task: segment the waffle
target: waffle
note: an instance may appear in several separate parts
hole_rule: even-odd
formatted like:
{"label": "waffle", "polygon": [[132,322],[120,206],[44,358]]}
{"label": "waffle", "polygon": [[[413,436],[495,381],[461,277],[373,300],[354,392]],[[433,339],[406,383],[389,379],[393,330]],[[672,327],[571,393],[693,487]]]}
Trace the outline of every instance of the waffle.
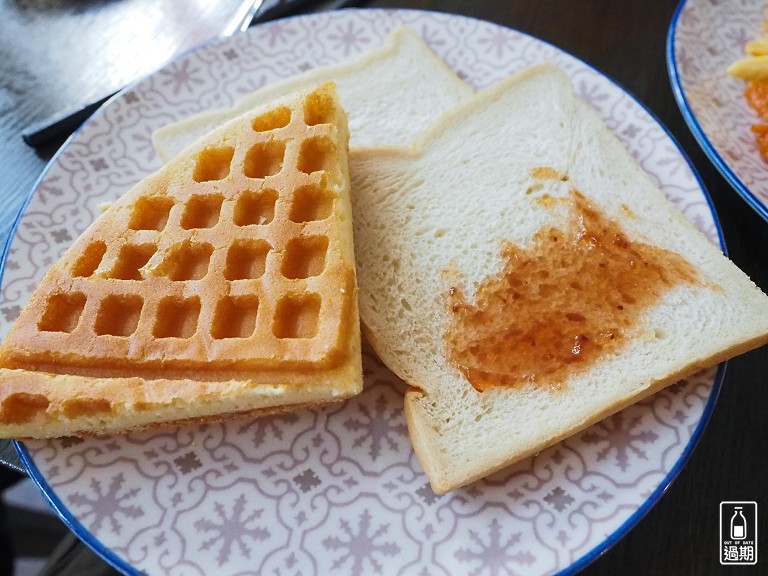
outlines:
{"label": "waffle", "polygon": [[219,418],[234,413],[266,413],[342,399],[360,391],[362,383],[347,157],[348,137],[346,117],[331,83],[308,93],[297,94],[239,117],[201,139],[156,173],[139,182],[87,229],[46,275],[0,348],[0,435],[38,437],[88,433],[110,433],[184,420]]}

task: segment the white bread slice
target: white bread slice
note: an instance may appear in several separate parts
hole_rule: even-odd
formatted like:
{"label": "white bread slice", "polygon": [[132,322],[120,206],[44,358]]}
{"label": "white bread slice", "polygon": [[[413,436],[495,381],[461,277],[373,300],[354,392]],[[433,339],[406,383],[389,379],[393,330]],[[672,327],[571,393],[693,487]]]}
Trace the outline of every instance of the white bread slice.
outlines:
{"label": "white bread slice", "polygon": [[432,120],[455,105],[474,91],[460,79],[427,46],[415,32],[403,25],[394,30],[383,45],[364,53],[352,61],[316,68],[262,88],[246,96],[232,108],[205,111],[160,128],[152,134],[153,145],[164,163],[193,141],[231,118],[292,92],[303,90],[330,81],[334,82],[349,119],[350,135],[350,146],[409,145]]}
{"label": "white bread slice", "polygon": [[[358,270],[361,320],[365,334],[385,364],[410,385],[404,406],[414,448],[435,492],[442,493],[471,482],[537,452],[679,379],[768,341],[768,298],[670,204],[592,109],[576,96],[568,79],[555,65],[543,64],[517,74],[468,99],[434,123],[411,149],[373,149],[352,151],[351,162],[356,259]],[[542,376],[537,381],[477,391],[450,359],[445,337],[452,320],[450,289],[458,286],[472,304],[481,284],[503,269],[502,248],[506,243],[522,250],[534,248],[538,231],[568,226],[573,189],[579,191],[593,207],[619,226],[627,239],[688,263],[695,280],[660,289],[660,299],[640,312],[637,323],[616,348],[561,379]],[[568,286],[557,286],[558,293],[568,295]],[[597,278],[581,278],[590,287]]]}

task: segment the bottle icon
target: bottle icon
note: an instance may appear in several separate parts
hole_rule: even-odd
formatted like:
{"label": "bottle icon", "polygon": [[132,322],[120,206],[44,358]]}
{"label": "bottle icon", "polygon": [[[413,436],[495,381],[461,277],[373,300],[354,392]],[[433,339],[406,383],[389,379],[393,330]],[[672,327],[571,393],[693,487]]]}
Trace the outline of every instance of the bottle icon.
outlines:
{"label": "bottle icon", "polygon": [[735,511],[730,523],[730,531],[731,539],[738,540],[744,539],[747,537],[746,520],[741,511],[742,507],[734,507]]}

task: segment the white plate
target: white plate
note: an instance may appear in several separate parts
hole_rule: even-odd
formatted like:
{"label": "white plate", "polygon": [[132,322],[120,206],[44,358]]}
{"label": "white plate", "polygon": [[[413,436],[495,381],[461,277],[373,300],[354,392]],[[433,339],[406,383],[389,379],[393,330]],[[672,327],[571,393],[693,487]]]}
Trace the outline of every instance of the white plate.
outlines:
{"label": "white plate", "polygon": [[765,1],[761,0],[740,0],[736,2],[714,2],[710,0],[683,0],[679,5],[672,20],[667,41],[667,65],[675,97],[689,127],[706,154],[729,183],[763,218],[768,219],[768,163],[760,157],[750,126],[759,122],[758,115],[748,107],[743,95],[745,82],[727,74],[726,69],[733,62],[744,57],[744,44],[762,34]]}
{"label": "white plate", "polygon": [[[715,368],[692,377],[495,476],[439,497],[432,492],[412,450],[402,414],[403,385],[368,352],[363,359],[367,385],[364,394],[341,405],[270,418],[103,439],[33,441],[19,446],[30,472],[66,523],[111,563],[130,574],[243,576],[253,574],[457,574],[573,572],[588,564],[640,519],[679,471],[700,434],[713,407],[722,376]],[[717,243],[719,229],[707,196],[681,151],[654,118],[628,94],[588,65],[535,38],[486,22],[446,14],[391,10],[360,10],[301,17],[270,23],[191,53],[119,95],[86,124],[56,157],[34,191],[13,235],[2,280],[2,336],[45,271],[98,213],[98,203],[115,197],[159,165],[150,143],[150,132],[165,123],[204,108],[231,104],[247,91],[313,66],[344,60],[381,43],[390,30],[402,22],[414,28],[463,79],[480,89],[523,67],[549,58],[557,62],[569,73],[579,93],[593,104],[663,190],[695,224]]]}

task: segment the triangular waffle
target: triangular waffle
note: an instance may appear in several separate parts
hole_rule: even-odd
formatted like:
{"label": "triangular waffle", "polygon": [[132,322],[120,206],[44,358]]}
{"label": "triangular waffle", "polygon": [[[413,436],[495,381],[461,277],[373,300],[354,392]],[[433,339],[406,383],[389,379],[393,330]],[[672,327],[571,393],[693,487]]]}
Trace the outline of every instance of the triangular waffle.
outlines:
{"label": "triangular waffle", "polygon": [[157,172],[137,184],[95,221],[47,273],[0,348],[0,435],[7,437],[45,437],[78,434],[105,434],[187,420],[217,419],[233,413],[268,413],[338,400],[360,392],[362,383],[359,333],[349,191],[347,122],[332,83],[312,91],[288,97],[239,117],[202,138]]}

